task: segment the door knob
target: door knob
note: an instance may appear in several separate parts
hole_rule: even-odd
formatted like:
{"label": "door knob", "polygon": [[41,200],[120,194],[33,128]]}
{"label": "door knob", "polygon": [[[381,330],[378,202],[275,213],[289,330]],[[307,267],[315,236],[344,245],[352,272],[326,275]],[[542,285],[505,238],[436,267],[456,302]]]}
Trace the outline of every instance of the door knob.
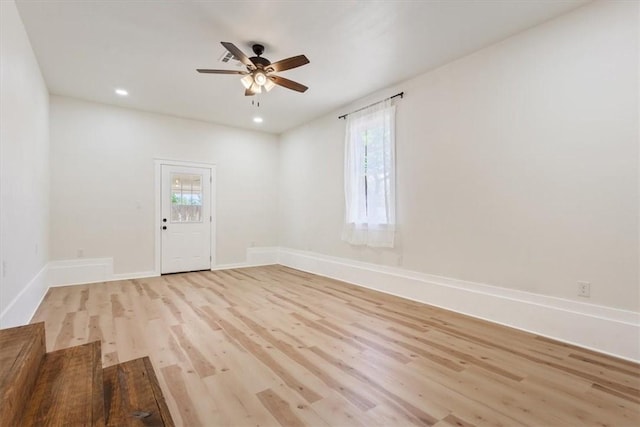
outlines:
{"label": "door knob", "polygon": [[167,219],[165,218],[164,217],[162,221],[164,222],[167,222]]}
{"label": "door knob", "polygon": [[167,226],[163,226],[162,229],[165,230],[167,229]]}

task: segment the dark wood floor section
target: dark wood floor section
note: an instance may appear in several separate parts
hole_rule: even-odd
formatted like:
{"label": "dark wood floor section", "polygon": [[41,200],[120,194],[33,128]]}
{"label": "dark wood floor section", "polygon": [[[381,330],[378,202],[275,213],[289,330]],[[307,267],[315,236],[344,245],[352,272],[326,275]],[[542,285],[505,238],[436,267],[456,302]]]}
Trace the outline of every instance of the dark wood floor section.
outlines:
{"label": "dark wood floor section", "polygon": [[510,426],[640,426],[640,365],[451,312],[280,266],[185,274],[51,289],[34,317],[33,322],[45,321],[48,352],[100,339],[104,367],[149,355],[176,425],[201,426],[397,426],[420,425],[453,426],[495,425]]}

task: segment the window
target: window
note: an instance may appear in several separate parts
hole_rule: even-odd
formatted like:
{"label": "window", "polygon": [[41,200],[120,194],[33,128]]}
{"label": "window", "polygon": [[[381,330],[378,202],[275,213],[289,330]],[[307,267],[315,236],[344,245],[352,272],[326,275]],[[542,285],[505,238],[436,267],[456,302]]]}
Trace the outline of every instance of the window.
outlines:
{"label": "window", "polygon": [[345,191],[346,212],[342,239],[352,244],[379,247],[393,247],[395,234],[395,107],[391,105],[391,100],[387,100],[347,116],[345,148]]}
{"label": "window", "polygon": [[202,221],[202,175],[194,175],[171,173],[171,223],[198,222]]}

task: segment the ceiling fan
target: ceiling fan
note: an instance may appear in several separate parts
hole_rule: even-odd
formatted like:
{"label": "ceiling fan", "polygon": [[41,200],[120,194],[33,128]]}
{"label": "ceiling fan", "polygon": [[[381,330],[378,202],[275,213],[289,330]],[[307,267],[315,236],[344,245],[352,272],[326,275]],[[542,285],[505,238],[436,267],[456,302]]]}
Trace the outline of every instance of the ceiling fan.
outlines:
{"label": "ceiling fan", "polygon": [[196,69],[199,73],[222,74],[236,74],[243,75],[241,82],[245,88],[245,96],[252,96],[262,92],[263,87],[267,92],[277,85],[299,92],[305,92],[308,87],[294,81],[275,75],[275,73],[295,68],[310,63],[305,55],[299,55],[285,59],[272,63],[267,59],[261,56],[264,51],[264,46],[260,44],[254,44],[252,47],[255,56],[249,58],[239,49],[233,44],[229,42],[220,42],[232,55],[246,66],[247,71],[230,70]]}

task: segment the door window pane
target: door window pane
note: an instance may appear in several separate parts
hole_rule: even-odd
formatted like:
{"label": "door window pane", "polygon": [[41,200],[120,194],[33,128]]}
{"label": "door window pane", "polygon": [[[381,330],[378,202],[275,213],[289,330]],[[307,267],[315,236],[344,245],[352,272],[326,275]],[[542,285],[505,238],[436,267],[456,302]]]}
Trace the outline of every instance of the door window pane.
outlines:
{"label": "door window pane", "polygon": [[175,223],[196,222],[202,222],[202,175],[171,173],[171,222]]}

